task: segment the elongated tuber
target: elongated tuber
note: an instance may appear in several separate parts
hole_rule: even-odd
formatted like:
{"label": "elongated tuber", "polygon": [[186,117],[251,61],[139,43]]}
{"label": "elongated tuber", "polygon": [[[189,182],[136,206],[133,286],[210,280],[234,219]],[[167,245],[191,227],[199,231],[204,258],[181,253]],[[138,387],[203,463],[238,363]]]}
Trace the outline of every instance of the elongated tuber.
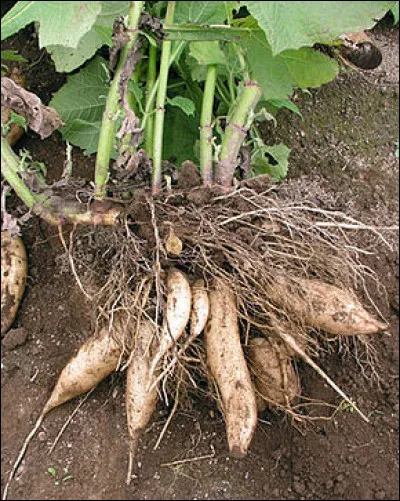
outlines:
{"label": "elongated tuber", "polygon": [[174,344],[184,332],[189,320],[191,311],[191,290],[188,278],[183,272],[175,268],[171,268],[168,272],[167,279],[167,301],[165,319],[161,334],[159,346],[152,363],[151,370],[154,373],[156,366],[161,359]]}
{"label": "elongated tuber", "polygon": [[20,237],[11,237],[8,231],[2,231],[1,234],[1,333],[2,337],[6,333],[13,323],[19,307],[25,288],[28,267],[27,264],[27,256],[24,244]]}
{"label": "elongated tuber", "polygon": [[258,411],[261,412],[267,405],[274,406],[288,406],[294,399],[300,395],[300,382],[292,364],[291,358],[287,356],[286,351],[279,348],[279,346],[264,338],[254,338],[249,341],[248,352],[248,358],[254,382],[259,398],[257,399]]}
{"label": "elongated tuber", "polygon": [[156,407],[158,396],[157,387],[152,384],[155,378],[151,371],[151,344],[155,337],[155,329],[150,321],[142,321],[139,330],[137,338],[136,347],[130,364],[127,370],[126,399],[126,405],[128,429],[130,436],[130,446],[129,463],[127,479],[128,486],[131,480],[132,474],[133,460],[136,453],[138,440],[141,434],[147,425]]}
{"label": "elongated tuber", "polygon": [[387,328],[387,324],[379,321],[363,308],[353,292],[328,284],[316,279],[297,279],[295,285],[280,276],[275,283],[268,288],[269,297],[280,306],[285,306],[289,312],[304,320],[310,327],[321,329],[335,335],[359,335],[376,333]]}
{"label": "elongated tuber", "polygon": [[240,457],[246,454],[255,430],[257,422],[257,410],[256,399],[250,375],[241,345],[236,305],[236,297],[233,291],[224,283],[220,280],[216,280],[214,289],[209,292],[210,306],[210,316],[205,331],[205,341],[207,362],[212,376],[216,382],[222,401],[222,409],[225,420],[229,450],[233,456]]}

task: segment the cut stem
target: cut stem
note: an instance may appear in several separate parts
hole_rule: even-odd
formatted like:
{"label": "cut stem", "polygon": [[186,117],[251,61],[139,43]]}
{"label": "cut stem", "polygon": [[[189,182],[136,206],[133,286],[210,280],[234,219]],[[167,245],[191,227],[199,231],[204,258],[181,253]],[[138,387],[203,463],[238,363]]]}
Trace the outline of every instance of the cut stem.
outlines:
{"label": "cut stem", "polygon": [[122,49],[116,71],[109,90],[101,126],[95,168],[95,199],[102,200],[106,195],[106,185],[108,180],[110,156],[114,142],[116,122],[119,109],[119,98],[120,100],[119,90],[120,76],[129,52],[133,48],[138,36],[138,28],[144,3],[144,1],[131,1],[127,25],[128,33],[132,33],[130,40]]}
{"label": "cut stem", "polygon": [[[162,160],[163,138],[163,132],[165,113],[165,103],[166,99],[171,48],[172,42],[165,40],[162,44],[160,67],[159,82],[156,102],[153,153],[152,192],[157,193],[161,188],[161,172]],[[168,4],[165,22],[168,24],[172,24],[175,10],[176,1],[169,1]]]}
{"label": "cut stem", "polygon": [[201,117],[200,122],[200,171],[204,185],[211,185],[213,178],[212,138],[212,117],[216,82],[217,68],[214,64],[207,67],[207,73],[204,91]]}
{"label": "cut stem", "polygon": [[151,98],[151,93],[155,84],[157,71],[156,63],[157,55],[157,48],[150,44],[149,51],[148,68],[147,75],[146,98],[146,110],[148,110],[149,116],[146,124],[145,133],[145,150],[149,158],[152,158],[153,152],[153,141],[154,125],[153,104]]}
{"label": "cut stem", "polygon": [[[21,160],[13,151],[5,138],[1,138],[1,156],[2,174],[18,196],[33,213],[41,217],[43,220],[52,225],[56,225],[68,223],[72,223],[94,225],[112,225],[116,223],[118,218],[122,212],[122,206],[116,203],[95,201],[90,207],[77,201],[66,203],[59,200],[55,197],[51,199],[47,196],[43,194],[33,194],[26,185],[21,177],[22,175],[20,166]],[[49,188],[45,184],[43,188]]]}
{"label": "cut stem", "polygon": [[217,164],[215,172],[215,182],[228,189],[232,184],[235,169],[240,148],[252,123],[252,116],[255,108],[262,94],[260,87],[256,81],[249,81],[244,84],[242,92],[238,97],[236,106],[228,120],[228,124],[226,128],[221,147],[220,158]]}

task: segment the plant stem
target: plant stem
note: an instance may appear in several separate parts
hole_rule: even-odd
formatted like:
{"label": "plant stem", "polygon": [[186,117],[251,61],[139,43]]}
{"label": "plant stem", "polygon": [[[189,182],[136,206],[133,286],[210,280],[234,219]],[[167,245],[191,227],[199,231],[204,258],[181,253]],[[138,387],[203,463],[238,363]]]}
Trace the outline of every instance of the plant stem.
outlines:
{"label": "plant stem", "polygon": [[[159,82],[156,103],[154,133],[153,154],[152,191],[157,194],[161,187],[161,172],[162,158],[163,136],[163,130],[165,114],[165,103],[167,90],[168,76],[170,64],[170,55],[172,42],[166,40],[162,42],[162,48],[160,66]],[[174,15],[176,1],[169,1],[168,4],[165,22],[168,24],[172,24]]]}
{"label": "plant stem", "polygon": [[107,203],[101,201],[93,203],[91,207],[80,203],[75,200],[69,204],[59,200],[55,197],[51,200],[48,195],[42,194],[33,194],[29,189],[21,178],[22,173],[20,167],[21,160],[13,151],[5,138],[1,137],[1,163],[2,167],[1,172],[4,177],[14,190],[18,196],[33,213],[39,216],[45,221],[50,224],[55,225],[66,223],[72,223],[94,225],[114,225],[122,212],[122,208],[119,204]]}
{"label": "plant stem", "polygon": [[202,111],[200,121],[200,172],[203,180],[203,184],[208,185],[212,185],[213,173],[212,150],[212,124],[211,126],[216,82],[217,69],[216,65],[208,66],[203,98]]}
{"label": "plant stem", "polygon": [[152,159],[153,151],[153,144],[154,122],[154,117],[153,113],[152,104],[150,101],[151,97],[151,92],[154,86],[156,80],[157,72],[156,62],[157,54],[157,48],[150,44],[149,50],[148,69],[147,74],[146,97],[146,109],[148,109],[150,114],[147,121],[145,131],[145,149],[148,156]]}
{"label": "plant stem", "polygon": [[132,31],[131,40],[122,48],[116,71],[108,93],[105,109],[103,116],[99,139],[98,150],[95,167],[95,197],[98,201],[104,198],[106,194],[106,186],[108,179],[110,157],[115,135],[115,129],[119,108],[119,86],[121,73],[125,62],[129,52],[133,47],[138,37],[138,28],[144,3],[144,1],[131,1],[127,25],[128,30]]}
{"label": "plant stem", "polygon": [[[160,81],[160,77],[158,77],[153,86],[146,103],[143,119],[141,124],[142,128],[146,128],[147,123],[148,119],[152,116],[153,112],[152,107],[153,109],[153,104],[158,90]],[[175,60],[180,54],[186,42],[182,41],[177,44],[175,49],[170,58],[169,65],[170,67]]]}
{"label": "plant stem", "polygon": [[223,82],[221,78],[217,78],[217,86],[218,94],[219,92],[221,98],[227,106],[229,110],[231,104],[235,101],[231,101],[230,97]]}
{"label": "plant stem", "polygon": [[252,123],[251,116],[262,94],[261,90],[257,82],[251,81],[247,81],[240,95],[238,96],[236,105],[228,121],[221,147],[220,157],[215,170],[215,182],[228,189],[232,184],[234,172],[237,164],[237,158],[242,144]]}
{"label": "plant stem", "polygon": [[2,165],[1,173],[14,190],[18,196],[30,210],[39,202],[43,202],[43,196],[36,195],[32,194],[19,175],[20,167],[19,169],[20,160],[18,156],[14,153],[6,139],[2,137],[1,140],[1,167]]}

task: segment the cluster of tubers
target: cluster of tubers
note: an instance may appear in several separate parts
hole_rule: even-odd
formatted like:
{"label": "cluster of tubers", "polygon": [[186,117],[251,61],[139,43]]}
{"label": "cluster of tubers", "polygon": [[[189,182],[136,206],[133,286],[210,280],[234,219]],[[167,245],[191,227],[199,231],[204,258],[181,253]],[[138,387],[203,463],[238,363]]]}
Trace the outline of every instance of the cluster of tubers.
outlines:
{"label": "cluster of tubers", "polygon": [[[122,336],[130,335],[132,348],[126,370],[126,406],[130,445],[130,457],[127,481],[129,485],[138,439],[150,420],[159,399],[160,368],[168,355],[179,356],[175,349],[178,340],[183,340],[185,348],[204,332],[203,343],[205,350],[209,380],[216,386],[226,426],[227,440],[230,453],[237,458],[245,455],[250,445],[257,423],[257,414],[267,407],[288,407],[300,394],[300,382],[293,365],[294,351],[280,338],[252,337],[244,347],[239,330],[237,299],[234,291],[222,278],[214,278],[208,287],[202,278],[191,283],[185,273],[175,268],[170,268],[166,277],[167,294],[163,325],[159,327],[147,316],[142,318],[139,324],[131,327],[124,324],[122,316],[115,315],[112,336],[108,328],[103,328],[98,335],[90,337],[63,369],[35,427],[36,431],[47,413],[63,403],[92,389],[120,366],[123,350]],[[283,278],[278,278],[268,291],[269,299],[304,319],[308,326],[338,335],[371,334],[387,327],[364,309],[353,294],[318,280],[299,279],[296,287],[290,287]],[[3,310],[7,301],[3,302],[3,280],[8,293],[15,297],[19,294],[26,275],[26,254],[17,241],[2,235],[2,274],[2,307],[2,332],[3,328]],[[25,451],[23,448],[10,475],[11,480]],[[9,326],[15,315],[15,310],[5,326]],[[22,274],[18,276],[17,263]]]}

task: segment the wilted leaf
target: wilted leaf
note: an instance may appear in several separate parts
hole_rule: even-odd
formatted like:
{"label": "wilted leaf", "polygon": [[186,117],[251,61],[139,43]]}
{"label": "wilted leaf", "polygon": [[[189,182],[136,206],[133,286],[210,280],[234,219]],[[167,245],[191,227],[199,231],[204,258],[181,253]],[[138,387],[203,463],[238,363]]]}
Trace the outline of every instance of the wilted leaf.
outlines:
{"label": "wilted leaf", "polygon": [[11,79],[7,77],[1,77],[1,105],[10,108],[11,110],[25,118],[26,122],[31,129],[39,134],[42,139],[49,136],[63,124],[61,119],[54,108],[48,107],[43,105],[39,97],[35,94],[27,91],[17,84]]}

